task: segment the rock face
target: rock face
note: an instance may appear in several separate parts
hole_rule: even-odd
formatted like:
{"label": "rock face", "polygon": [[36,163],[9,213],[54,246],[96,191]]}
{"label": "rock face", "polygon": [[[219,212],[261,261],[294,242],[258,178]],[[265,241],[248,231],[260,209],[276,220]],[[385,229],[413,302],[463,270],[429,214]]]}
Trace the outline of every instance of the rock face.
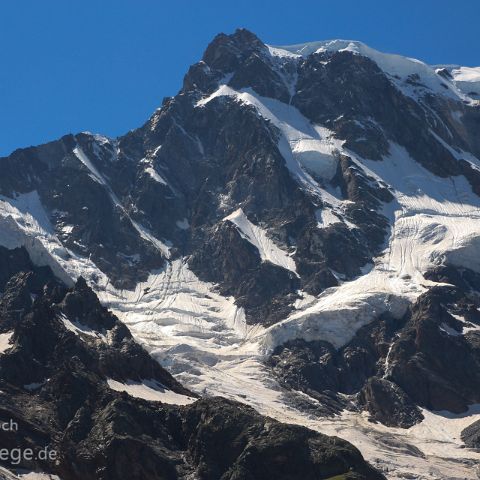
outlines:
{"label": "rock face", "polygon": [[[380,318],[358,331],[353,340],[338,351],[328,342],[307,342],[299,340],[283,344],[273,354],[268,362],[275,373],[289,388],[301,390],[314,398],[321,398],[327,394],[334,397],[340,406],[352,408],[350,401],[358,408],[364,408],[370,413],[371,419],[389,426],[410,427],[423,419],[418,406],[437,411],[466,412],[469,406],[480,402],[480,379],[479,375],[480,343],[480,321],[478,296],[464,293],[457,287],[434,287],[419,298],[403,319],[397,320],[387,317]],[[345,395],[349,397],[349,402],[345,401]],[[451,269],[459,278],[460,274]]]}
{"label": "rock face", "polygon": [[477,421],[462,431],[462,440],[464,441],[465,445],[471,448],[480,449],[480,421]]}
{"label": "rock face", "polygon": [[[0,264],[2,279],[11,274],[0,298],[0,334],[2,338],[2,350],[0,354],[0,418],[17,427],[0,431],[1,448],[33,449],[36,458],[10,459],[2,462],[6,468],[46,472],[57,475],[63,480],[88,479],[185,479],[194,477],[200,479],[295,478],[318,479],[341,475],[345,478],[379,479],[384,478],[365,462],[358,450],[345,441],[325,436],[302,427],[285,425],[257,414],[253,409],[221,398],[206,398],[199,400],[168,373],[134,340],[126,326],[100,304],[96,295],[81,277],[71,289],[56,280],[49,268],[34,269],[25,250],[1,251],[8,261]],[[50,451],[53,455],[40,459],[40,451]],[[118,385],[123,386],[128,393],[118,391]],[[178,406],[175,401],[189,406]]]}
{"label": "rock face", "polygon": [[[302,424],[326,415],[332,419],[346,409],[353,413],[368,412],[371,422],[408,429],[423,420],[422,409],[462,414],[480,400],[479,354],[480,260],[480,103],[477,83],[464,81],[454,66],[433,67],[408,58],[380,53],[360,43],[339,40],[284,47],[267,46],[251,32],[241,29],[230,35],[220,34],[209,44],[201,61],[191,66],[177,95],[166,99],[143,126],[115,139],[87,133],[69,135],[45,145],[19,150],[0,160],[0,283],[3,336],[15,329],[15,348],[0,356],[2,379],[30,410],[45,393],[45,410],[63,384],[81,396],[84,406],[61,401],[47,416],[53,422],[41,426],[41,435],[64,435],[62,477],[117,476],[110,468],[128,472],[131,478],[154,478],[163,467],[166,477],[264,478],[257,452],[270,452],[280,471],[291,476],[288,434],[295,437],[306,465],[297,469],[307,478],[327,456],[312,454],[310,433],[279,425],[282,455],[277,456],[269,421],[240,406],[219,400],[178,408],[139,403],[117,393],[114,387],[160,395],[151,385],[163,384],[173,396],[192,396],[134,342],[127,328],[99,304],[109,305],[161,363],[198,394],[207,391],[244,401],[283,419],[279,401],[296,412],[287,418]],[[146,442],[129,433],[138,421],[149,433]],[[343,456],[339,470],[315,474],[319,479],[345,474]],[[102,463],[105,452],[94,448],[98,444],[108,446],[108,459],[122,452],[112,464]],[[213,461],[217,446],[227,444],[233,451]],[[133,473],[131,457],[142,454],[147,460]],[[42,339],[43,348],[30,340],[30,330]],[[384,451],[372,440],[376,458],[384,458]],[[24,385],[38,385],[38,393],[25,393]],[[230,418],[240,418],[251,427],[233,425]],[[397,475],[424,475],[410,469]],[[196,429],[205,430],[199,446]],[[77,453],[71,449],[75,443],[85,445]],[[118,439],[118,431],[125,432],[125,445]],[[94,430],[98,420],[106,431]],[[221,418],[221,408],[233,413]],[[163,419],[159,426],[152,411]]]}

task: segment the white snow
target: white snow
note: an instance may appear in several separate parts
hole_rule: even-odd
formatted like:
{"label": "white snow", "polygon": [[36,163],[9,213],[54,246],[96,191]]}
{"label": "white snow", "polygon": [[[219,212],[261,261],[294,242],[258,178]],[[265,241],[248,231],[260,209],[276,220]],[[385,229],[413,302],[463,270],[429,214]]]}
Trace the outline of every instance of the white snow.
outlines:
{"label": "white snow", "polygon": [[41,472],[36,472],[30,471],[23,469],[15,469],[15,473],[3,467],[0,467],[0,477],[3,480],[57,480],[62,480],[58,476],[45,473]]}
{"label": "white snow", "polygon": [[196,398],[176,393],[168,389],[158,382],[154,380],[143,380],[140,382],[132,381],[128,381],[125,383],[118,382],[112,379],[108,379],[107,382],[109,386],[112,390],[128,393],[130,396],[151,401],[158,401],[163,403],[181,405],[185,405],[190,404],[196,401]]}
{"label": "white snow", "polygon": [[[380,52],[358,41],[336,39],[286,46],[270,47],[270,51],[273,57],[285,56],[298,58],[307,56],[314,53],[347,51],[370,58],[387,74],[392,82],[405,94],[417,98],[429,91],[433,93],[443,95],[462,100],[470,100],[465,85],[461,82],[466,82],[465,77],[470,85],[470,92],[472,83],[477,81],[479,68],[459,67],[458,72],[454,74],[454,81],[450,82],[438,74],[436,66],[431,66],[419,60],[399,55]],[[405,81],[413,75],[418,75],[418,85],[412,85]]]}
{"label": "white snow", "polygon": [[102,185],[106,185],[106,183],[102,176],[96,168],[80,146],[77,145],[73,151],[76,156],[87,168],[91,172],[90,174],[93,179]]}
{"label": "white snow", "polygon": [[480,67],[468,67],[462,66],[451,70],[451,73],[456,81],[459,82],[480,83]]}
{"label": "white snow", "polygon": [[167,183],[165,179],[152,167],[148,167],[144,170],[150,175],[151,178],[157,182],[166,186],[167,186]]}
{"label": "white snow", "polygon": [[267,235],[266,231],[250,222],[240,207],[231,214],[223,219],[235,225],[242,237],[249,241],[252,245],[256,247],[261,257],[262,261],[268,261],[283,268],[291,271],[297,275],[295,262],[291,256],[286,252],[278,247]]}
{"label": "white snow", "polygon": [[45,473],[33,472],[23,474],[19,474],[19,478],[22,480],[62,480],[58,476]]}
{"label": "white snow", "polygon": [[61,227],[61,231],[65,234],[67,235],[73,232],[74,228],[74,226],[72,225],[64,225]]}
{"label": "white snow", "polygon": [[329,341],[339,348],[351,339],[358,328],[373,320],[376,316],[387,311],[397,317],[404,313],[409,304],[432,283],[425,280],[423,275],[429,268],[448,260],[458,265],[480,270],[480,262],[477,254],[480,228],[480,199],[471,191],[471,187],[463,177],[443,179],[432,174],[415,162],[402,147],[392,143],[390,156],[381,162],[355,159],[360,167],[370,175],[389,184],[395,192],[398,203],[387,207],[386,213],[393,220],[393,229],[386,249],[375,261],[375,266],[366,274],[353,281],[343,283],[340,287],[324,291],[312,305],[292,314],[285,320],[269,328],[263,342],[265,350],[269,351],[285,341],[300,337],[309,340],[321,339]]}
{"label": "white snow", "polygon": [[447,69],[452,76],[454,85],[467,96],[473,96],[478,99],[480,96],[480,67],[455,66],[449,65],[444,66],[440,65],[438,67]]}
{"label": "white snow", "polygon": [[[331,132],[306,120],[294,107],[258,95],[250,90],[238,92],[222,84],[212,95],[199,101],[196,107],[201,108],[215,97],[228,96],[255,107],[260,115],[269,120],[279,129],[279,148],[292,174],[304,188],[321,198],[325,206],[317,213],[320,229],[342,220],[342,203],[335,191],[328,191],[319,184],[332,178],[337,166],[335,150],[344,151],[368,175],[389,185],[396,199],[384,207],[384,214],[391,220],[392,228],[383,251],[359,278],[327,290],[317,297],[306,295],[295,304],[296,310],[280,323],[269,328],[248,325],[243,310],[235,305],[234,299],[218,295],[214,285],[199,280],[182,259],[168,262],[165,268],[154,272],[133,291],[117,291],[89,259],[76,256],[61,247],[35,192],[12,199],[0,197],[0,244],[16,246],[25,244],[37,263],[52,265],[66,277],[99,277],[92,284],[104,304],[110,307],[129,327],[136,338],[186,386],[199,393],[225,396],[251,405],[262,413],[286,422],[304,425],[327,434],[335,434],[354,443],[371,462],[383,468],[389,467],[388,478],[414,478],[434,480],[440,478],[475,478],[475,470],[464,462],[480,463],[480,453],[461,448],[459,432],[480,417],[476,406],[463,416],[452,417],[444,412],[423,412],[427,420],[409,430],[393,429],[369,422],[366,415],[348,412],[331,419],[315,418],[286,405],[282,389],[263,364],[264,354],[284,341],[295,338],[328,340],[338,347],[348,342],[359,328],[387,311],[396,316],[402,315],[409,304],[434,284],[422,276],[430,267],[448,262],[480,271],[480,200],[463,177],[439,178],[416,163],[401,146],[390,144],[390,155],[380,162],[363,159],[344,149],[342,141],[334,138]],[[460,82],[476,83],[476,73],[460,69],[452,83],[442,79],[431,67],[415,60],[376,52],[356,42],[339,41],[270,49],[271,55],[295,57],[322,49],[345,49],[370,56],[408,95],[417,95],[416,89],[404,82],[409,75],[417,73],[422,83],[431,90],[460,99],[466,98]],[[269,238],[267,230],[253,224],[240,209],[227,217],[258,250],[262,258],[295,272],[295,264],[291,256]],[[167,401],[167,393],[147,380],[142,382],[110,383],[111,387],[133,395]],[[105,181],[79,149],[76,154],[99,184]],[[136,228],[162,251],[168,251],[169,245],[156,239],[138,223]],[[473,165],[480,166],[478,159],[452,149],[457,158],[464,158]],[[408,445],[415,445],[425,456],[411,454]],[[478,328],[465,321],[463,334]],[[178,219],[178,228],[188,228],[188,220]],[[69,326],[78,334],[83,329],[73,323]],[[122,208],[112,192],[112,200]],[[384,368],[390,368],[388,356]]]}
{"label": "white snow", "polygon": [[[467,322],[463,316],[461,316],[457,315],[451,312],[449,312],[454,318],[462,323],[462,331],[460,335],[464,335],[472,331],[480,331],[480,325],[477,325],[473,323]],[[459,335],[459,334],[456,330],[454,335]]]}
{"label": "white snow", "polygon": [[10,249],[21,247],[25,247],[34,263],[38,265],[47,265],[51,267],[55,275],[69,285],[73,283],[65,268],[70,254],[56,237],[53,228],[36,192],[34,191],[29,193],[17,195],[13,199],[0,195],[0,245]]}
{"label": "white snow", "polygon": [[72,332],[81,337],[85,335],[89,337],[99,339],[107,343],[107,338],[105,334],[92,329],[88,326],[84,325],[77,321],[73,321],[63,314],[62,313],[59,317],[62,322],[67,329]]}
{"label": "white snow", "polygon": [[330,209],[328,208],[324,208],[322,209],[317,211],[316,213],[318,222],[319,222],[319,227],[324,228],[337,223],[341,223],[341,219]]}
{"label": "white snow", "polygon": [[154,236],[148,229],[134,220],[129,216],[128,216],[132,224],[142,238],[150,243],[162,254],[167,258],[171,257],[170,256],[170,252],[171,244],[168,242],[162,241]]}
{"label": "white snow", "polygon": [[[259,326],[248,327],[243,312],[233,304],[233,299],[225,298],[215,293],[215,286],[201,281],[190,271],[185,263],[178,260],[139,286],[135,292],[117,292],[109,286],[100,294],[103,302],[111,307],[128,325],[135,337],[143,343],[157,359],[188,387],[201,394],[220,395],[251,405],[262,413],[285,422],[304,425],[327,434],[335,434],[352,442],[359,447],[368,460],[382,468],[390,467],[389,478],[403,478],[407,475],[423,475],[425,479],[447,478],[445,473],[455,467],[463,478],[474,478],[468,467],[458,463],[457,459],[480,459],[480,455],[461,448],[458,441],[460,426],[434,413],[429,424],[407,430],[393,429],[369,423],[366,416],[347,412],[333,419],[315,418],[286,405],[282,393],[282,389],[263,364],[262,350],[268,331]],[[318,299],[308,296],[296,306],[306,311],[318,302],[326,309],[328,297],[340,290],[331,301],[333,315],[333,306],[338,300],[343,313],[350,321],[341,320],[344,328],[352,332],[364,321],[368,321],[369,306],[361,305],[360,301],[345,304],[350,294],[358,296],[361,289],[368,288],[373,295],[385,278],[378,274],[376,284],[371,284],[372,278],[364,283],[347,282],[337,289],[332,289]],[[415,445],[425,453],[425,458],[413,456],[406,448],[392,448],[391,442],[395,438],[404,443]],[[332,328],[331,336],[340,344],[348,334]],[[378,312],[382,309],[380,299],[368,300],[368,290],[364,299],[365,304],[370,301]],[[456,438],[446,440],[440,428],[453,430],[454,425]],[[478,417],[473,413],[462,420],[466,424],[473,423]],[[403,298],[398,298],[392,303],[400,309],[404,308]],[[437,429],[429,435],[425,434],[426,427]],[[424,289],[411,291],[412,299]],[[383,301],[392,293],[384,292]],[[386,290],[396,288],[392,282]],[[345,289],[350,283],[355,283],[351,289]],[[325,320],[320,316],[319,323]]]}
{"label": "white snow", "polygon": [[13,332],[9,332],[0,334],[0,355],[4,353],[9,350],[13,346],[10,342],[14,332],[12,331]]}
{"label": "white snow", "polygon": [[24,387],[25,389],[30,391],[34,391],[44,385],[48,380],[46,380],[42,382],[34,382],[29,384],[25,384]]}
{"label": "white snow", "polygon": [[[243,388],[236,374],[242,375],[243,366],[255,368],[260,365],[258,354],[257,338],[264,332],[263,327],[246,325],[244,310],[234,305],[234,299],[224,297],[215,292],[215,285],[200,281],[182,260],[175,260],[164,269],[152,275],[147,282],[138,285],[135,291],[116,291],[110,284],[98,292],[103,303],[112,309],[119,318],[127,324],[134,335],[150,352],[157,359],[174,373],[180,381],[184,382],[197,392],[202,393],[204,389],[220,392],[214,385],[223,384],[225,388],[237,390]],[[255,388],[256,379],[248,380],[251,389]]]}
{"label": "white snow", "polygon": [[445,323],[443,322],[439,327],[440,330],[451,336],[460,336],[463,334],[452,328]]}

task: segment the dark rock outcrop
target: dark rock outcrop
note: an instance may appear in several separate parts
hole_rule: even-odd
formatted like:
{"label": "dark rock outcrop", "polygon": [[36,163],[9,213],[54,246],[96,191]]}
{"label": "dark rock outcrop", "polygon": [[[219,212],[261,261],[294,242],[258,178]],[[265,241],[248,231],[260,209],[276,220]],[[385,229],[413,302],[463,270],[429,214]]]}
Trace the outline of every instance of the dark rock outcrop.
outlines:
{"label": "dark rock outcrop", "polygon": [[419,422],[424,418],[418,408],[403,390],[394,383],[386,379],[375,377],[370,377],[360,392],[358,401],[361,406],[370,413],[370,419],[380,422],[387,426],[408,428]]}
{"label": "dark rock outcrop", "polygon": [[[338,350],[326,342],[308,342],[301,340],[289,342],[276,349],[268,362],[274,373],[288,388],[302,391],[314,398],[324,399],[326,395],[333,396],[342,407],[349,407],[352,400],[359,408],[368,410],[372,419],[386,425],[407,428],[423,419],[418,406],[433,410],[446,410],[456,413],[464,413],[470,405],[480,402],[480,333],[475,327],[480,325],[480,315],[478,311],[478,296],[467,296],[463,291],[453,287],[435,287],[421,296],[403,319],[381,318],[359,330],[352,341]],[[473,284],[476,277],[471,273],[450,268],[441,270],[444,277],[466,286],[465,276]],[[350,402],[345,402],[345,395],[349,395]],[[465,318],[461,322],[456,317]]]}
{"label": "dark rock outcrop", "polygon": [[472,448],[476,449],[480,449],[480,421],[476,421],[466,428],[461,432],[461,437],[466,446]]}

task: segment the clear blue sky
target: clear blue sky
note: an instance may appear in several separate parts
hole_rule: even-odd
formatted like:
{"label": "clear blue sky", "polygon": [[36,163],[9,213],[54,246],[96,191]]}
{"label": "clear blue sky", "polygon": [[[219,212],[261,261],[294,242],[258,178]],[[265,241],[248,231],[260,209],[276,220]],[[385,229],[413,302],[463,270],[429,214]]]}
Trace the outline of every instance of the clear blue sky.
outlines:
{"label": "clear blue sky", "polygon": [[16,148],[46,142],[67,133],[87,130],[114,136],[141,125],[164,98],[178,91],[188,66],[199,59],[210,40],[219,32],[231,32],[238,27],[247,27],[269,44],[286,44],[335,38],[359,39],[375,48],[419,58],[430,63],[455,63],[475,66],[480,65],[480,2],[476,0],[375,0],[312,1],[298,0],[235,0],[172,1],[150,0],[0,0],[0,155],[8,154]]}

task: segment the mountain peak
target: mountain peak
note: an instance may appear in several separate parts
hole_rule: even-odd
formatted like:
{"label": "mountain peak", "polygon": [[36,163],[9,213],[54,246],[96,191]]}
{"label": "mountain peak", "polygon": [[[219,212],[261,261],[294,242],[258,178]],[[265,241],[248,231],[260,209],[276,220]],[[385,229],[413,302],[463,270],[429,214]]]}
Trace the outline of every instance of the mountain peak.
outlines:
{"label": "mountain peak", "polygon": [[[378,52],[358,41],[337,40],[282,47],[267,46],[248,30],[238,30],[230,35],[220,34],[209,45],[202,60],[191,67],[179,94],[165,102],[144,126],[117,139],[80,134],[0,160],[0,242],[9,249],[24,247],[34,264],[47,265],[65,283],[83,277],[59,305],[83,340],[89,333],[121,328],[104,307],[110,307],[157,359],[199,395],[228,395],[282,420],[338,432],[338,419],[353,437],[360,427],[368,456],[404,478],[417,478],[436,468],[442,478],[458,468],[462,477],[469,478],[473,453],[460,449],[460,423],[426,410],[450,410],[454,416],[480,401],[480,263],[479,248],[480,214],[480,104],[466,87],[475,84],[476,72],[449,66],[442,70],[410,58]],[[103,388],[146,392],[149,365],[143,375],[121,377],[126,361],[117,362],[118,374]],[[385,451],[392,449],[392,435],[399,446],[384,464]],[[444,428],[453,429],[450,443],[445,442]],[[21,303],[30,308],[31,299],[26,290]],[[126,326],[113,335],[120,343]],[[11,276],[9,259],[0,264]],[[365,412],[382,426],[365,421]],[[15,263],[25,269],[17,252]],[[400,427],[385,435],[386,427]],[[0,249],[0,260],[10,257]],[[427,441],[419,432],[430,431]]]}
{"label": "mountain peak", "polygon": [[265,46],[255,34],[245,29],[238,29],[232,34],[227,35],[222,33],[216,36],[206,49],[202,59],[210,68],[220,70],[226,73],[233,71],[241,62],[247,56],[254,52],[258,52],[266,48]]}

